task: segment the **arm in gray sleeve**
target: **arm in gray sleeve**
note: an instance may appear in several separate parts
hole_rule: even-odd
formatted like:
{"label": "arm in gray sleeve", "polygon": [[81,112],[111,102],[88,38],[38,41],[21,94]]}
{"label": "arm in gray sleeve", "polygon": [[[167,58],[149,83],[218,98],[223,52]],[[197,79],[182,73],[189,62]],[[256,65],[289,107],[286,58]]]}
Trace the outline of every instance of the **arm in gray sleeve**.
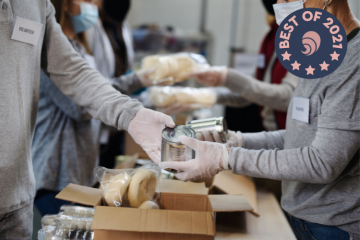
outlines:
{"label": "arm in gray sleeve", "polygon": [[101,120],[108,125],[127,130],[129,124],[134,116],[142,107],[141,103],[122,94],[117,91],[102,77],[98,71],[92,69],[73,48],[66,38],[56,20],[54,15],[55,11],[49,0],[47,0],[46,25],[41,61],[42,68],[48,72],[52,81],[56,84],[63,93],[73,99],[75,103],[86,108],[87,111],[96,119]]}
{"label": "arm in gray sleeve", "polygon": [[232,148],[230,152],[229,163],[234,173],[256,177],[290,181],[296,181],[308,183],[325,184],[332,182],[341,174],[359,149],[360,145],[360,132],[356,131],[334,130],[335,129],[318,128],[315,139],[310,146],[300,148],[283,150],[248,150],[241,148]]}
{"label": "arm in gray sleeve", "polygon": [[217,102],[219,104],[220,104],[231,107],[245,107],[251,104],[251,103],[241,97],[239,93],[235,93],[230,90],[229,88],[223,87],[215,87],[214,90],[216,94]]}
{"label": "arm in gray sleeve", "polygon": [[244,133],[242,134],[243,140],[243,148],[248,149],[256,150],[265,149],[269,150],[270,149],[283,149],[284,147],[285,130],[280,130],[278,131],[269,132],[249,133]]}
{"label": "arm in gray sleeve", "polygon": [[272,84],[263,82],[256,79],[250,76],[234,70],[233,69],[229,69],[228,77],[225,84],[232,92],[237,93],[244,99],[250,102],[269,107],[275,110],[283,111],[287,111],[294,90],[298,82],[298,78],[290,73],[287,73],[281,84]]}
{"label": "arm in gray sleeve", "polygon": [[91,119],[91,117],[87,112],[85,108],[81,107],[74,102],[71,98],[63,94],[60,90],[50,79],[42,70],[41,73],[40,77],[41,81],[41,87],[43,90],[56,106],[69,117],[77,121],[82,121],[86,120]]}
{"label": "arm in gray sleeve", "polygon": [[123,75],[119,77],[110,79],[106,79],[112,84],[112,86],[123,94],[129,95],[133,92],[143,87],[136,73],[132,73],[128,75]]}

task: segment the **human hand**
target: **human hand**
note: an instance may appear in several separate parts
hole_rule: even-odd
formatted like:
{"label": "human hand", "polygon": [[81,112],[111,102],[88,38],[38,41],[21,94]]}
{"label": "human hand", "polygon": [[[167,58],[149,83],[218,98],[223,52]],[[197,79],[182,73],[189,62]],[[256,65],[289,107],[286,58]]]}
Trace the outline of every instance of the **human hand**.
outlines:
{"label": "human hand", "polygon": [[144,150],[155,163],[160,163],[161,159],[161,146],[162,138],[161,133],[165,126],[165,125],[172,128],[175,127],[175,124],[171,117],[159,112],[154,111],[147,109],[142,109],[137,112],[135,116],[131,121],[129,125],[128,130],[129,134],[133,137],[134,141],[141,146]]}
{"label": "human hand", "polygon": [[154,85],[152,79],[150,79],[150,75],[154,72],[154,69],[144,69],[137,71],[136,74],[140,81],[142,85],[142,86],[147,87],[152,86]]}
{"label": "human hand", "polygon": [[197,78],[198,82],[207,86],[211,86],[213,87],[217,86],[221,86],[225,84],[226,79],[228,75],[228,71],[227,67],[223,66],[221,67],[211,67],[205,70],[197,71],[193,73],[190,74],[189,77],[193,77]]}
{"label": "human hand", "polygon": [[201,141],[213,142],[222,143],[222,144],[224,143],[221,138],[219,134],[216,130],[212,131],[212,136],[209,131],[205,131],[199,132],[196,133],[196,139],[200,140]]}
{"label": "human hand", "polygon": [[228,133],[229,139],[226,144],[226,145],[228,148],[235,147],[243,147],[243,137],[241,132],[240,131],[238,132],[230,131],[229,129]]}
{"label": "human hand", "polygon": [[169,168],[174,169],[180,172],[174,175],[179,179],[183,181],[187,181],[193,179],[208,178],[212,177],[221,171],[228,169],[228,159],[229,155],[225,144],[214,143],[208,142],[203,142],[189,137],[181,136],[179,139],[182,143],[191,148],[195,150],[196,154],[196,158],[191,160],[180,162],[172,161],[166,162],[162,162],[159,164],[160,168],[165,169]]}

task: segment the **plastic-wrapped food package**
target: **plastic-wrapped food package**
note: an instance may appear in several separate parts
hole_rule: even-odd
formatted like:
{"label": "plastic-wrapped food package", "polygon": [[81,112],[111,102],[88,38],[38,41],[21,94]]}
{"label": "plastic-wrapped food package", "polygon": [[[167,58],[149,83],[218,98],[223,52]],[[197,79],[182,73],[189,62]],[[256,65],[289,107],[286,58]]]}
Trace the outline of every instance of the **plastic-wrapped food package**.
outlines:
{"label": "plastic-wrapped food package", "polygon": [[83,218],[77,217],[63,218],[59,217],[61,218],[56,219],[57,223],[57,226],[55,230],[53,235],[52,240],[58,240],[62,239],[71,240],[76,240],[81,239],[86,240],[90,240],[94,239],[94,235],[93,231],[90,230],[93,219],[94,218]]}
{"label": "plastic-wrapped food package", "polygon": [[149,92],[148,94],[149,100],[153,106],[158,107],[166,107],[171,105],[175,103],[184,104],[191,104],[192,108],[196,109],[204,107],[209,107],[213,106],[216,102],[216,95],[215,91],[211,88],[201,88],[179,87],[172,87],[168,86],[166,87],[153,87],[148,90]]}
{"label": "plastic-wrapped food package", "polygon": [[[158,166],[151,165],[147,165],[136,169],[107,169],[103,167],[98,167],[93,170],[96,178],[102,186],[104,200],[108,206],[123,207],[130,207],[139,208],[145,201],[154,201],[156,190],[160,183],[161,177],[161,170]],[[153,208],[152,204],[148,204]]]}
{"label": "plastic-wrapped food package", "polygon": [[77,217],[63,215],[60,213],[56,215],[47,215],[43,217],[42,222],[42,229],[38,231],[38,239],[41,240],[76,240],[80,239],[85,240],[92,240],[94,237],[94,233],[90,230],[92,224],[93,218]]}
{"label": "plastic-wrapped food package", "polygon": [[64,215],[78,217],[93,217],[95,213],[95,209],[91,207],[87,207],[68,205],[63,205],[62,207],[61,205],[60,212]]}
{"label": "plastic-wrapped food package", "polygon": [[188,79],[188,75],[196,71],[204,70],[210,66],[202,55],[191,53],[176,53],[178,54],[160,55],[155,55],[149,56],[144,58],[142,64],[142,69],[155,70],[150,76],[151,81],[152,80],[154,85],[160,84],[173,85],[174,83],[183,81]]}

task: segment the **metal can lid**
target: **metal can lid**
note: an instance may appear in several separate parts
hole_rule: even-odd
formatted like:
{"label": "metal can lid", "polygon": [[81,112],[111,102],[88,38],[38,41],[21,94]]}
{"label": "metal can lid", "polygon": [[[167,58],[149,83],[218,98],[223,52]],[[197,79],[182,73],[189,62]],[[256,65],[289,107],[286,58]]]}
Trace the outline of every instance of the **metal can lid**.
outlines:
{"label": "metal can lid", "polygon": [[166,140],[173,143],[180,143],[179,138],[181,136],[185,136],[193,138],[197,137],[195,132],[192,128],[185,126],[178,125],[174,127],[176,128],[168,128],[170,127],[165,128],[162,132],[162,138]]}

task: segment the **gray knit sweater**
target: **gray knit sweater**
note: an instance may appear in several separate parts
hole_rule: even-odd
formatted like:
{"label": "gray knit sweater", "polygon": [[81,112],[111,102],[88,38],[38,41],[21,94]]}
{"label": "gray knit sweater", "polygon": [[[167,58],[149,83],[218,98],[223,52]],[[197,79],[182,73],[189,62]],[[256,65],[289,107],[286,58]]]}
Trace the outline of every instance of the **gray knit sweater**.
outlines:
{"label": "gray knit sweater", "polygon": [[[0,16],[0,80],[0,167],[0,214],[13,211],[32,203],[35,192],[35,182],[31,157],[31,144],[35,126],[39,96],[40,72],[41,67],[49,73],[50,78],[61,91],[79,105],[84,107],[93,117],[119,129],[126,129],[136,112],[143,107],[137,100],[133,100],[117,91],[95,70],[91,69],[83,59],[80,54],[75,51],[63,33],[54,16],[55,11],[49,0],[28,0],[24,1],[2,0],[2,4],[7,4],[6,8],[2,8]],[[43,24],[43,26],[37,46],[35,46],[18,41],[11,40],[12,31],[17,16]]]}

